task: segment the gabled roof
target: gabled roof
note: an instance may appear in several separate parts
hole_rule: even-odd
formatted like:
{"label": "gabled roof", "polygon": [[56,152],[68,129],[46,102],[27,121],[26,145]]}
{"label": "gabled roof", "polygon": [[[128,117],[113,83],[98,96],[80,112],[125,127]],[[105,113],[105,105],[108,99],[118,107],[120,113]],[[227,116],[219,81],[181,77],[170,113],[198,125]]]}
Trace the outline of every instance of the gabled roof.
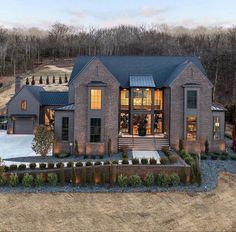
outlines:
{"label": "gabled roof", "polygon": [[129,87],[129,77],[133,75],[152,75],[157,88],[163,87],[167,84],[172,82],[177,76],[186,66],[188,62],[191,62],[199,68],[201,72],[205,74],[205,71],[198,57],[172,56],[99,56],[95,57],[89,56],[78,56],[75,62],[70,79],[70,84],[78,75],[93,59],[98,58],[104,65],[120,83],[122,87]]}
{"label": "gabled roof", "polygon": [[40,102],[41,102],[41,93],[46,91],[45,90],[43,87],[37,86],[29,86],[27,85],[23,87],[27,88],[27,91],[28,89],[30,93]]}
{"label": "gabled roof", "polygon": [[64,105],[68,104],[68,92],[55,92],[43,91],[45,92],[41,92],[41,101],[40,101],[42,105]]}

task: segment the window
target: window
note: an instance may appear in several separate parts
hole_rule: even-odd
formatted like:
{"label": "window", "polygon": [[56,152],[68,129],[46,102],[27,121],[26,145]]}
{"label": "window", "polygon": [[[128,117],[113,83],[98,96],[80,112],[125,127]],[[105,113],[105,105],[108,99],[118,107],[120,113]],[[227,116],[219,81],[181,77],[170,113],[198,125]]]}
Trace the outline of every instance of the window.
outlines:
{"label": "window", "polygon": [[143,91],[143,110],[151,110],[152,104],[151,90],[150,89],[146,89],[144,90]]}
{"label": "window", "polygon": [[67,141],[68,141],[69,137],[69,118],[67,117],[63,117],[62,120],[62,140]]}
{"label": "window", "polygon": [[193,116],[189,116],[191,117],[187,117],[187,140],[190,141],[195,141],[197,138],[197,117]]}
{"label": "window", "polygon": [[125,89],[123,90],[121,90],[120,97],[121,98],[120,101],[121,106],[121,110],[128,110],[129,108],[129,91]]}
{"label": "window", "polygon": [[162,90],[155,90],[155,102],[154,100],[155,108],[154,106],[155,110],[162,110],[162,106],[163,92]]}
{"label": "window", "polygon": [[101,140],[101,119],[99,118],[91,118],[90,121],[90,142],[100,142]]}
{"label": "window", "polygon": [[220,124],[220,117],[218,116],[213,116],[213,137],[215,140],[219,140],[220,138],[220,129],[221,131]]}
{"label": "window", "polygon": [[136,90],[133,90],[133,106],[135,110],[141,110],[142,108],[142,90],[138,89],[134,89]]}
{"label": "window", "polygon": [[26,100],[22,100],[21,103],[21,110],[25,110],[23,111],[27,110],[27,101]]}
{"label": "window", "polygon": [[101,110],[102,105],[101,100],[102,102],[102,93],[101,89],[91,89],[90,98],[91,104],[90,106],[91,110]]}
{"label": "window", "polygon": [[195,90],[191,90],[187,91],[187,108],[190,109],[196,109],[197,107],[197,91]]}
{"label": "window", "polygon": [[147,88],[148,89],[141,90],[137,88],[138,89],[133,90],[133,106],[134,110],[151,110],[152,104],[152,97],[151,90]]}
{"label": "window", "polygon": [[129,131],[129,114],[127,113],[121,113],[120,116],[120,131],[123,133],[128,133]]}

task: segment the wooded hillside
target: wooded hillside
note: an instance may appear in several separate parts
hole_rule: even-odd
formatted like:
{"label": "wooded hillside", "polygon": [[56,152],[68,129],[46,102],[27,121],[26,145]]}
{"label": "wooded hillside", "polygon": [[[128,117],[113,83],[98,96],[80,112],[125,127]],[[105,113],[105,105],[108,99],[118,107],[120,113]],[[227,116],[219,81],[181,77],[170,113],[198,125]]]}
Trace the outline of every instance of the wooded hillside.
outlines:
{"label": "wooded hillside", "polygon": [[85,29],[82,28],[78,29],[59,23],[55,23],[48,31],[44,31],[34,28],[25,30],[21,29],[5,29],[0,27],[0,76],[9,75],[14,75],[19,72],[24,72],[31,70],[45,58],[67,58],[74,57],[78,55],[178,55],[192,55],[200,57],[210,79],[216,85],[215,96],[215,100],[224,104],[231,104],[236,102],[236,27],[226,29],[218,28],[210,28],[200,27],[193,29],[187,29],[183,27],[170,28],[165,25],[148,27],[142,26],[137,27],[127,26],[121,26],[113,28],[109,28],[97,29],[92,27]]}

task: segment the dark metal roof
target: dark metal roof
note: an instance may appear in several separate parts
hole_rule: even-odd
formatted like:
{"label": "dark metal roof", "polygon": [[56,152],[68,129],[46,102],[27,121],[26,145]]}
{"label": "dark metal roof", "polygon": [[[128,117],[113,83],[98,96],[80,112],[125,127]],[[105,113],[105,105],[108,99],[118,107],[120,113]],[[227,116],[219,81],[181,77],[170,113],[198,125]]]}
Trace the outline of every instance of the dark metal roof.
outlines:
{"label": "dark metal roof", "polygon": [[151,75],[146,75],[138,76],[140,75],[136,75],[134,76],[130,76],[130,87],[155,87],[155,82],[154,84],[153,76]]}
{"label": "dark metal roof", "polygon": [[73,104],[68,104],[70,105],[66,105],[66,106],[54,109],[56,111],[74,111],[75,109],[75,105]]}
{"label": "dark metal roof", "polygon": [[218,103],[213,103],[211,107],[211,110],[214,111],[227,111],[227,110],[222,104]]}
{"label": "dark metal roof", "polygon": [[163,87],[169,85],[187,65],[190,62],[197,66],[202,73],[205,74],[205,71],[198,57],[171,56],[99,56],[95,57],[89,56],[78,56],[75,62],[70,79],[70,82],[74,80],[78,75],[93,59],[98,58],[113,75],[120,83],[122,87],[129,87],[129,77],[136,74],[141,75],[145,75],[149,74],[153,76],[154,81],[156,87]]}
{"label": "dark metal roof", "polygon": [[68,103],[68,92],[55,92],[43,91],[45,92],[41,92],[41,101],[40,101],[42,105],[67,105]]}

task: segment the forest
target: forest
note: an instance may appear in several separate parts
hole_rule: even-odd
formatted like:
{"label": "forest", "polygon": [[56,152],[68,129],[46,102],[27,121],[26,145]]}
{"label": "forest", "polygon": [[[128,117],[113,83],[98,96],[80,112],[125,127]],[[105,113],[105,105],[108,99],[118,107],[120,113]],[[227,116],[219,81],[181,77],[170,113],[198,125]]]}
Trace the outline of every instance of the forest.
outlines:
{"label": "forest", "polygon": [[229,28],[207,28],[203,26],[191,29],[183,27],[171,27],[166,25],[138,26],[127,26],[123,25],[111,28],[101,28],[89,27],[85,28],[81,27],[77,28],[67,25],[59,23],[55,23],[47,30],[35,28],[26,29],[18,28],[7,29],[0,26],[0,76],[10,76],[32,70],[46,59],[73,58],[79,55],[135,55],[188,56],[196,56],[200,58],[207,72],[209,78],[215,86],[214,93],[214,100],[227,105],[231,105],[236,103],[236,25]]}

